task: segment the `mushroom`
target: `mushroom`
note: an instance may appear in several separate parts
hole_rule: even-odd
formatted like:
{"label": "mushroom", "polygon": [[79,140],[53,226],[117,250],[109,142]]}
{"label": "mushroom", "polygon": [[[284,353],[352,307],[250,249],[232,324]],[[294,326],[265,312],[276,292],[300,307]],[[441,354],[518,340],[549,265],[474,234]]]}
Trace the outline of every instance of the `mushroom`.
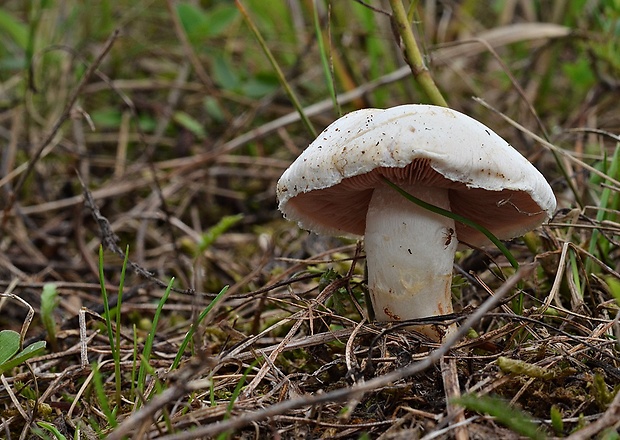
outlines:
{"label": "mushroom", "polygon": [[[404,105],[387,109],[365,109],[352,112],[334,122],[322,132],[282,175],[277,184],[279,208],[287,219],[297,221],[300,227],[321,234],[341,236],[364,236],[368,276],[368,286],[375,317],[378,321],[398,321],[452,313],[451,286],[453,259],[459,242],[474,246],[489,244],[488,238],[476,229],[425,209],[409,201],[386,183],[387,179],[417,198],[436,206],[460,215],[486,228],[501,240],[519,236],[536,227],[551,216],[557,204],[551,188],[539,171],[508,143],[484,125],[470,117],[451,109],[428,105]],[[435,340],[441,340],[444,333],[438,326],[428,325],[418,329]]]}

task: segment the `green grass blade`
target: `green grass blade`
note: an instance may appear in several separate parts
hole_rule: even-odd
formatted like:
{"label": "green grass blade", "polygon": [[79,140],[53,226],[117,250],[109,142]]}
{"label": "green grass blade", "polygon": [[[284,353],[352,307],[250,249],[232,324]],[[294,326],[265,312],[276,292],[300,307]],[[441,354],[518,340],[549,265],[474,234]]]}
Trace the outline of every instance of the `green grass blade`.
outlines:
{"label": "green grass blade", "polygon": [[315,32],[318,44],[321,61],[329,93],[332,100],[335,111],[338,116],[342,116],[342,112],[337,97],[334,78],[332,69],[330,67],[330,61],[329,63],[330,56],[324,42],[323,35],[320,25],[320,21],[318,11],[317,0],[313,0],[313,13]]}
{"label": "green grass blade", "polygon": [[243,214],[238,214],[234,215],[226,216],[222,217],[217,224],[213,226],[204,233],[201,236],[200,240],[198,244],[198,248],[199,254],[210,247],[216,239],[228,230],[233,226],[243,219]]}
{"label": "green grass blade", "polygon": [[[170,281],[164,294],[160,300],[154,316],[151,329],[146,339],[143,351],[138,374],[138,380],[137,387],[140,394],[143,395],[145,387],[147,368],[151,368],[149,364],[154,340],[158,322],[165,304],[170,294],[175,279],[173,277]],[[136,405],[138,409],[141,405],[141,400],[138,399]]]}
{"label": "green grass blade", "polygon": [[[609,242],[600,240],[601,234],[598,229],[593,229],[588,250],[588,252],[593,255],[597,255],[597,247],[600,246],[601,250],[600,258],[605,261],[609,247]],[[599,223],[607,219],[610,201],[612,194],[612,190],[608,187],[604,187],[601,193],[599,206],[598,207],[599,209],[596,215],[596,220]],[[618,145],[614,152],[611,163],[606,171],[607,175],[613,178],[617,177],[620,167],[620,145]],[[585,263],[585,269],[587,274],[591,273],[593,263],[591,259],[587,259]],[[606,159],[604,159],[604,163],[606,163]]]}
{"label": "green grass blade", "polygon": [[104,246],[100,245],[99,250],[99,274],[104,310],[104,316],[106,323],[106,328],[108,336],[110,346],[113,352],[115,351],[115,338],[113,332],[111,321],[111,317],[109,304],[107,290],[105,286],[104,269],[103,263],[104,263],[103,251],[103,247]]}
{"label": "green grass blade", "polygon": [[95,393],[99,402],[102,411],[106,417],[108,424],[112,427],[116,427],[118,424],[114,411],[113,412],[108,403],[108,398],[105,392],[103,382],[99,368],[99,364],[93,364],[93,382],[95,390]]}
{"label": "green grass blade", "polygon": [[189,330],[185,336],[181,344],[173,362],[169,370],[171,371],[177,368],[179,364],[187,346],[192,339],[195,332],[198,328],[204,319],[208,314],[224,295],[230,286],[225,286],[211,302],[201,313],[194,323],[191,326]]}
{"label": "green grass blade", "polygon": [[46,330],[52,351],[57,351],[56,324],[53,314],[58,304],[58,292],[55,283],[46,283],[43,287],[41,295],[41,301],[40,314],[42,322]]}
{"label": "green grass blade", "polygon": [[495,397],[487,396],[476,396],[469,393],[451,401],[469,410],[493,416],[501,423],[513,431],[519,434],[534,440],[542,440],[546,438],[527,414],[512,407],[503,400]]}
{"label": "green grass blade", "polygon": [[122,397],[121,387],[122,383],[120,361],[120,346],[121,312],[122,299],[125,279],[126,275],[126,270],[128,263],[129,249],[129,245],[127,245],[126,249],[120,277],[118,295],[117,294],[116,317],[116,330],[115,345],[116,349],[113,351],[115,368],[116,401],[117,405],[121,405]]}
{"label": "green grass blade", "polygon": [[313,137],[317,137],[317,133],[292,89],[280,67],[270,50],[262,35],[245,8],[242,4],[240,0],[236,0],[236,4],[243,16],[245,21],[254,35],[264,53],[268,59],[278,78],[278,79],[299,115],[304,125]]}
{"label": "green grass blade", "polygon": [[[579,265],[577,259],[576,253],[573,249],[569,249],[569,257],[571,273],[572,278],[575,285],[575,290],[583,301],[584,293],[582,289],[582,284],[580,278],[579,269]],[[583,286],[585,287],[585,283]]]}
{"label": "green grass blade", "polygon": [[15,17],[7,12],[6,10],[0,9],[0,28],[5,34],[10,36],[13,40],[21,49],[26,50],[28,43],[28,27]]}
{"label": "green grass blade", "polygon": [[[120,358],[119,347],[117,340],[119,329],[119,321],[120,309],[117,309],[117,334],[115,335],[112,325],[112,316],[109,304],[109,300],[106,287],[105,288],[104,267],[103,246],[100,246],[99,251],[99,271],[100,285],[103,299],[104,311],[104,316],[109,343],[115,366],[115,384],[116,388],[115,399],[118,406],[121,402],[120,391]],[[117,366],[119,366],[118,371],[118,376],[116,376]],[[124,278],[124,272],[121,277]]]}
{"label": "green grass blade", "polygon": [[475,229],[483,234],[501,251],[515,269],[518,269],[519,265],[505,245],[486,228],[467,218],[436,206],[426,202],[413,196],[401,188],[384,177],[383,180],[391,187],[401,194],[405,198],[423,208],[435,213],[452,219]]}
{"label": "green grass blade", "polygon": [[[234,407],[234,405],[241,392],[242,389],[246,382],[247,378],[249,374],[258,363],[260,359],[255,359],[244,371],[244,372],[238,383],[237,383],[229,400],[224,418],[227,419],[230,415]],[[227,433],[222,433],[219,438],[226,438],[221,436]]]}

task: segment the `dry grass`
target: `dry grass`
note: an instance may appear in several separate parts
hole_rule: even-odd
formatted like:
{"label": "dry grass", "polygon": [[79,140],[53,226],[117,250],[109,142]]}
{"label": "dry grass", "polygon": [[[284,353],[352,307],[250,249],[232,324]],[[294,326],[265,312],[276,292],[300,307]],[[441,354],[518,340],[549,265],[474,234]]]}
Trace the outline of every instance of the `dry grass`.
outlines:
{"label": "dry grass", "polygon": [[[508,245],[524,269],[517,273],[495,249],[461,251],[457,256],[453,289],[456,314],[464,336],[440,347],[410,330],[366,321],[363,247],[351,241],[309,235],[282,219],[275,205],[275,182],[286,167],[312,139],[240,15],[229,2],[203,2],[205,24],[192,22],[181,10],[196,5],[170,2],[101,2],[88,8],[79,2],[51,2],[45,7],[8,1],[1,12],[21,26],[3,36],[0,63],[0,291],[0,329],[27,330],[24,345],[48,338],[47,351],[0,376],[0,438],[42,437],[127,438],[451,438],[518,438],[520,433],[531,437],[616,438],[620,415],[620,358],[618,344],[620,170],[616,151],[620,129],[619,9],[610,2],[420,2],[415,29],[435,81],[451,106],[488,124],[531,160],[552,183],[560,206],[550,223]],[[356,1],[318,3],[341,110],[427,101],[404,62],[387,17],[388,2],[372,2],[373,11]],[[316,131],[338,117],[326,86],[309,1],[263,1],[243,1]],[[491,406],[485,410],[468,403],[461,430],[448,415],[439,362],[442,353],[456,362],[461,392]],[[48,282],[55,283],[60,299],[52,314],[56,324],[56,346],[42,322],[41,291]],[[109,306],[115,308],[121,279],[124,283],[119,323],[105,309],[100,284],[98,248],[105,244],[103,271]],[[194,331],[178,368],[170,369],[189,330]],[[120,341],[116,366],[105,318]],[[510,426],[509,406],[522,410],[526,420]],[[120,277],[127,245],[130,261],[125,278]],[[33,45],[19,43],[24,30],[33,34]],[[150,356],[141,359],[150,334],[154,338]],[[43,428],[39,422],[51,422],[59,434]],[[167,285],[174,276],[174,286],[164,304]],[[30,323],[26,303],[36,311]],[[532,420],[538,431],[525,431]],[[197,316],[211,306],[201,323]],[[213,303],[225,285],[231,287]]]}

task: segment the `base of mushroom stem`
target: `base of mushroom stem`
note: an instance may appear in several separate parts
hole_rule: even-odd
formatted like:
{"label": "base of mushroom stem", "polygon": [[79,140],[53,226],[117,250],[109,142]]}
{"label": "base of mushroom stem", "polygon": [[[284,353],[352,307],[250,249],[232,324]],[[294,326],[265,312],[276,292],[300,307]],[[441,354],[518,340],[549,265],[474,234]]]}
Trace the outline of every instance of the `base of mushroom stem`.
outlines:
{"label": "base of mushroom stem", "polygon": [[433,324],[432,325],[410,326],[408,328],[416,332],[421,333],[429,337],[435,342],[441,343],[445,341],[447,337],[456,332],[457,328],[456,324],[445,325],[441,325]]}
{"label": "base of mushroom stem", "polygon": [[[458,328],[456,324],[443,325],[441,324],[419,324],[403,325],[399,322],[393,321],[389,322],[394,325],[399,325],[399,328],[407,329],[407,330],[419,333],[430,338],[433,342],[440,343],[444,342],[449,336],[456,332]],[[385,326],[386,321],[380,322]],[[441,317],[438,317],[437,321],[441,321]]]}

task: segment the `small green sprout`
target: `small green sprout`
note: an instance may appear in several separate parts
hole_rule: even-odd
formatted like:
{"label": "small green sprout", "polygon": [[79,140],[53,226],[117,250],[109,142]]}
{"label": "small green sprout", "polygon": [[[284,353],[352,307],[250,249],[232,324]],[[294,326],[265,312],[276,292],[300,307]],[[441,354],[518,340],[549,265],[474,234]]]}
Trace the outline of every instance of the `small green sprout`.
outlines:
{"label": "small green sprout", "polygon": [[58,293],[56,284],[52,283],[47,283],[43,286],[43,290],[41,296],[41,320],[46,330],[51,347],[53,351],[57,351],[56,323],[53,315],[55,310],[59,303]]}

